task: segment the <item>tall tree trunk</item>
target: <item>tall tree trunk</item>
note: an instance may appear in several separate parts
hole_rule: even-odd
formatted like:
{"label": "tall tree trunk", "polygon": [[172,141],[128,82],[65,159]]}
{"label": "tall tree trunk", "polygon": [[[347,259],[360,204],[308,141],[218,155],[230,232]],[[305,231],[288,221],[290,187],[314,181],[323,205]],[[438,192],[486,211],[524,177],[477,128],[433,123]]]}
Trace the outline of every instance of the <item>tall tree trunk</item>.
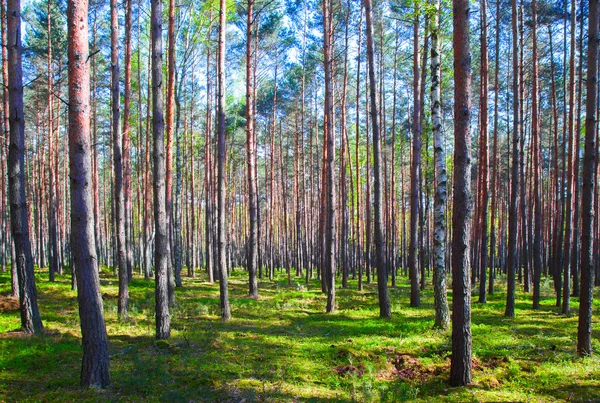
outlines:
{"label": "tall tree trunk", "polygon": [[[579,183],[580,171],[581,130],[582,101],[583,69],[583,57],[580,56],[583,52],[583,34],[584,18],[580,17],[579,38],[579,49],[580,55],[578,68],[577,93],[577,108],[575,130],[575,144],[574,163],[574,202],[573,245],[571,267],[573,282],[572,296],[579,297],[580,293],[579,263],[580,257],[580,187]],[[580,4],[580,9],[583,9],[583,0]]]}
{"label": "tall tree trunk", "polygon": [[324,262],[324,266],[322,272],[326,279],[327,289],[327,301],[326,312],[331,313],[335,311],[335,221],[336,206],[335,205],[335,183],[334,179],[335,169],[335,150],[334,146],[335,138],[333,119],[334,112],[332,82],[333,78],[332,65],[332,21],[329,9],[329,0],[322,0],[323,22],[324,27],[323,42],[324,68],[325,82],[324,129],[326,133],[326,177],[326,193],[327,201],[326,205]]}
{"label": "tall tree trunk", "polygon": [[[211,101],[212,97],[210,73],[210,67],[211,53],[210,46],[207,50],[206,74],[206,89],[207,97],[206,114],[205,151],[205,221],[205,241],[206,269],[208,276],[208,282],[212,284],[214,280],[215,264],[213,237],[214,228],[213,223],[213,181],[212,168],[213,164],[212,159],[212,112]],[[210,39],[210,28],[208,36]]]}
{"label": "tall tree trunk", "polygon": [[156,308],[156,339],[170,339],[170,326],[168,280],[168,268],[171,264],[169,257],[167,217],[166,210],[165,171],[165,158],[163,100],[163,82],[162,65],[163,61],[162,32],[162,0],[152,0],[151,5],[152,76],[152,95],[154,152],[154,170],[153,174],[154,188],[155,249],[154,254],[156,281],[155,296]]}
{"label": "tall tree trunk", "polygon": [[418,246],[418,229],[419,207],[420,181],[421,145],[421,95],[420,74],[419,70],[420,64],[420,47],[419,43],[420,35],[419,3],[416,1],[415,6],[413,44],[413,51],[414,55],[413,66],[413,126],[412,124],[413,146],[411,175],[410,228],[409,265],[409,273],[411,284],[411,290],[410,307],[416,307],[420,306],[420,294],[418,258],[419,253]]}
{"label": "tall tree trunk", "polygon": [[479,208],[480,250],[480,276],[479,299],[479,303],[486,303],[486,277],[488,262],[488,203],[489,199],[488,190],[488,185],[489,181],[488,174],[488,88],[488,55],[487,32],[487,0],[481,0],[481,85],[480,108],[480,145],[479,143],[480,156],[479,165],[481,176],[479,193],[480,199]]}
{"label": "tall tree trunk", "polygon": [[219,271],[221,318],[225,321],[231,319],[231,316],[228,293],[228,278],[226,252],[226,189],[225,185],[226,151],[226,141],[225,110],[226,106],[225,93],[225,45],[226,23],[226,0],[220,0],[218,44],[217,88],[218,93],[217,118],[218,154],[218,176],[217,183],[218,199],[217,204],[218,222],[218,251],[217,262]]}
{"label": "tall tree trunk", "polygon": [[592,330],[592,309],[594,285],[594,252],[592,247],[593,243],[594,213],[594,193],[596,185],[597,145],[596,129],[597,125],[598,85],[598,44],[599,38],[598,33],[599,19],[598,0],[590,0],[589,4],[588,43],[588,53],[587,58],[588,62],[586,86],[587,86],[586,107],[585,147],[583,165],[583,174],[581,216],[582,221],[581,236],[581,280],[577,352],[579,356],[590,356],[592,352],[591,334]]}
{"label": "tall tree trunk", "polygon": [[576,14],[575,0],[571,0],[571,19],[569,73],[569,81],[568,85],[569,101],[568,132],[569,137],[568,166],[568,175],[566,192],[567,202],[565,211],[566,217],[566,222],[564,244],[563,277],[563,284],[562,313],[568,316],[570,315],[570,296],[571,290],[570,286],[571,260],[573,216],[573,187],[575,186],[574,169],[573,165],[574,161],[574,154],[580,150],[574,150],[574,137],[580,134],[575,132],[575,65],[575,51],[576,43],[575,39],[576,29]]}
{"label": "tall tree trunk", "polygon": [[434,280],[434,295],[435,317],[434,326],[443,330],[447,330],[450,323],[446,282],[446,225],[445,218],[447,198],[446,158],[442,128],[441,103],[441,84],[440,75],[441,69],[439,35],[439,19],[440,1],[438,0],[434,4],[435,9],[431,19],[432,25],[431,36],[432,40],[431,57],[431,76],[432,80],[431,93],[431,105],[432,125],[434,141],[435,174],[434,226],[433,238]]}
{"label": "tall tree trunk", "polygon": [[453,0],[453,35],[455,91],[454,96],[454,131],[455,141],[454,164],[454,181],[452,259],[453,298],[452,303],[452,347],[450,381],[451,386],[463,386],[471,383],[471,352],[472,346],[471,323],[471,287],[469,273],[470,215],[471,180],[470,151],[470,118],[471,62],[469,38],[469,0]]}
{"label": "tall tree trunk", "polygon": [[541,143],[540,126],[538,112],[538,58],[537,35],[537,1],[533,0],[532,3],[532,65],[532,119],[533,161],[534,187],[533,191],[534,205],[534,233],[533,256],[533,309],[540,309],[540,287],[542,264],[542,208],[540,198],[540,177],[539,177],[541,166],[540,158],[541,152]]}
{"label": "tall tree trunk", "polygon": [[130,123],[131,97],[131,63],[132,45],[131,41],[132,21],[132,0],[126,0],[125,5],[125,56],[124,61],[125,65],[124,78],[123,117],[122,146],[123,192],[123,201],[125,222],[125,244],[127,275],[127,280],[131,281],[132,277],[133,255],[133,233],[131,177],[131,171],[130,150],[131,146]]}
{"label": "tall tree trunk", "polygon": [[247,24],[246,47],[246,139],[248,172],[248,199],[249,231],[247,257],[247,268],[249,276],[249,295],[254,298],[258,298],[257,265],[258,250],[257,237],[257,204],[258,200],[257,195],[256,172],[256,141],[255,136],[253,111],[254,83],[252,74],[253,70],[253,29],[254,19],[253,10],[254,0],[248,0],[247,7]]}
{"label": "tall tree trunk", "polygon": [[118,314],[121,319],[126,319],[128,315],[128,273],[127,266],[126,233],[125,227],[126,215],[123,191],[123,164],[122,151],[123,139],[120,124],[120,101],[119,78],[119,65],[118,46],[119,42],[118,23],[118,5],[117,0],[111,0],[110,6],[111,12],[111,100],[113,144],[114,160],[115,190],[114,196],[115,200],[116,226],[117,250],[119,270],[118,272],[119,282],[118,305]]}
{"label": "tall tree trunk", "polygon": [[377,111],[376,94],[375,67],[374,58],[373,21],[371,0],[364,0],[364,5],[366,14],[366,31],[369,84],[371,106],[370,110],[373,135],[374,163],[374,238],[376,253],[378,292],[380,313],[380,317],[385,318],[391,317],[391,310],[387,282],[388,277],[386,268],[385,249],[383,231],[383,182],[381,162],[382,158],[380,130]]}
{"label": "tall tree trunk", "polygon": [[90,107],[90,78],[88,28],[88,0],[69,0],[67,9],[68,31],[68,50],[69,68],[68,73],[69,95],[69,140],[71,207],[71,246],[73,257],[73,263],[76,273],[83,351],[81,378],[81,385],[104,388],[109,384],[109,361],[107,336],[103,311],[103,305],[100,289],[95,243],[93,211],[93,198],[91,186]]}
{"label": "tall tree trunk", "polygon": [[22,329],[28,333],[40,333],[43,328],[38,308],[33,260],[29,230],[29,223],[25,183],[25,119],[23,107],[23,83],[21,29],[21,5],[20,0],[9,0],[7,6],[8,15],[7,22],[8,75],[9,111],[9,121],[10,131],[8,157],[8,175],[11,230],[15,251],[15,257],[12,261],[13,273],[15,265],[18,279],[19,291],[19,302]]}
{"label": "tall tree trunk", "polygon": [[174,272],[180,268],[172,266],[178,260],[174,258],[175,249],[174,245],[176,234],[173,233],[173,174],[172,166],[173,140],[175,129],[174,123],[175,103],[175,53],[176,49],[175,44],[175,0],[169,0],[168,29],[168,50],[167,73],[166,104],[166,157],[165,180],[166,186],[165,190],[166,194],[166,214],[168,237],[168,252],[170,263],[167,268],[168,284],[169,305],[173,306],[175,302],[174,289],[175,285]]}
{"label": "tall tree trunk", "polygon": [[51,2],[48,2],[47,14],[47,34],[48,38],[47,43],[48,48],[47,57],[47,76],[48,130],[48,135],[49,143],[48,150],[49,202],[48,222],[49,236],[49,280],[53,283],[55,273],[58,272],[58,251],[57,228],[56,218],[57,214],[57,207],[55,187],[56,177],[53,160],[54,156],[54,129],[53,106],[53,83],[52,52],[50,6]]}
{"label": "tall tree trunk", "polygon": [[514,317],[515,303],[515,275],[518,264],[518,249],[517,238],[518,216],[519,174],[519,144],[520,122],[519,71],[519,55],[517,9],[517,0],[511,0],[512,4],[512,28],[513,62],[513,107],[512,160],[511,187],[509,217],[509,228],[507,282],[507,299],[506,303],[505,316],[510,318]]}
{"label": "tall tree trunk", "polygon": [[356,135],[355,156],[356,190],[356,212],[357,216],[356,223],[356,242],[358,273],[358,290],[363,291],[363,268],[361,260],[361,256],[363,255],[361,231],[361,206],[360,202],[361,196],[360,187],[360,161],[359,157],[360,141],[360,75],[361,57],[362,35],[363,7],[361,7],[358,31],[357,71],[356,80],[356,94],[355,107],[356,111],[355,122]]}

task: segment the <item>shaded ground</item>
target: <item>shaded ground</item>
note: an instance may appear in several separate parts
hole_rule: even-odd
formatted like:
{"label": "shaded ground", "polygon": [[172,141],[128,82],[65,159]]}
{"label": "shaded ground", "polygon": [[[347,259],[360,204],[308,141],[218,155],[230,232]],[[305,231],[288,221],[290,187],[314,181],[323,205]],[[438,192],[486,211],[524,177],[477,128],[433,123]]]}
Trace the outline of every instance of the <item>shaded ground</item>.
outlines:
{"label": "shaded ground", "polygon": [[[104,391],[84,390],[78,387],[81,353],[76,293],[70,290],[70,278],[62,275],[54,284],[48,283],[46,271],[37,272],[40,309],[46,332],[42,337],[28,337],[19,332],[18,304],[8,296],[10,289],[10,273],[0,273],[0,401],[229,402],[324,402],[473,401],[582,401],[600,398],[600,358],[575,359],[577,317],[558,316],[551,293],[551,283],[545,283],[541,311],[531,311],[531,295],[517,293],[516,320],[503,319],[505,291],[499,288],[486,305],[473,304],[473,351],[474,384],[467,388],[450,388],[446,382],[449,375],[450,333],[433,330],[433,300],[430,288],[423,293],[421,308],[409,308],[409,286],[406,279],[399,279],[399,287],[391,290],[393,316],[391,320],[379,320],[376,287],[368,284],[362,293],[356,292],[356,282],[350,280],[350,289],[338,291],[338,310],[336,314],[324,315],[325,299],[316,280],[307,287],[300,278],[289,287],[284,272],[275,283],[260,281],[260,300],[247,299],[246,274],[238,269],[232,275],[230,292],[233,320],[223,324],[219,319],[218,284],[205,283],[205,278],[184,280],[184,286],[177,290],[177,306],[172,313],[172,340],[158,343],[154,338],[154,282],[136,278],[130,285],[130,322],[120,323],[116,316],[117,278],[103,271],[102,286],[111,356],[111,386]],[[598,302],[594,302],[594,347],[599,350]],[[572,300],[575,313],[579,302],[576,298]]]}

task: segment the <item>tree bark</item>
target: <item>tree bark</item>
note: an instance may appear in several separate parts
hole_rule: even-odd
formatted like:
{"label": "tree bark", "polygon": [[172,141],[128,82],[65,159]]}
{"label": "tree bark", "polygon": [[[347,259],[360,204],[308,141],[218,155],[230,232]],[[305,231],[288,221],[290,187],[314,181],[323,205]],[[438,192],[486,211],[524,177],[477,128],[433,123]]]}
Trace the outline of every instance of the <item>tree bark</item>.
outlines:
{"label": "tree bark", "polygon": [[505,316],[510,318],[514,317],[515,303],[515,275],[519,261],[518,256],[517,232],[518,222],[518,207],[519,183],[519,144],[520,122],[519,69],[518,21],[517,20],[517,0],[511,0],[512,6],[512,30],[513,52],[513,109],[512,160],[511,187],[509,217],[509,230],[507,280],[507,299],[506,303]]}
{"label": "tree bark", "polygon": [[480,156],[479,165],[481,176],[479,193],[480,197],[479,210],[480,246],[480,262],[479,266],[480,270],[479,299],[479,303],[486,303],[486,277],[488,262],[488,203],[489,199],[488,188],[489,181],[488,174],[488,89],[489,82],[488,69],[489,62],[488,57],[487,30],[487,0],[481,0],[481,86],[480,109],[480,145],[479,143]]}
{"label": "tree bark", "polygon": [[537,0],[532,0],[532,7],[532,74],[532,124],[534,187],[533,191],[534,205],[534,233],[533,256],[533,309],[540,309],[540,286],[542,266],[542,208],[540,198],[540,179],[539,175],[541,167],[540,163],[541,143],[540,126],[538,112],[538,58],[537,35]]}
{"label": "tree bark", "polygon": [[155,292],[156,312],[156,339],[170,339],[170,325],[168,283],[168,268],[171,264],[169,257],[168,234],[166,206],[165,177],[165,158],[163,100],[163,81],[162,66],[163,62],[162,33],[162,0],[151,0],[152,78],[152,94],[154,151],[154,209],[155,231],[155,249],[154,253],[156,284]]}
{"label": "tree bark", "polygon": [[118,19],[118,4],[117,0],[111,0],[110,6],[111,12],[111,101],[112,123],[113,145],[114,169],[115,180],[114,197],[116,220],[116,232],[117,246],[119,287],[118,298],[118,314],[120,319],[126,319],[128,315],[128,285],[126,239],[126,232],[125,227],[126,217],[125,204],[123,190],[123,159],[122,152],[123,138],[120,125],[120,100],[119,77],[119,63],[118,46],[119,42]]}
{"label": "tree bark", "polygon": [[231,319],[231,316],[228,293],[228,279],[226,249],[227,245],[226,240],[226,189],[225,185],[226,145],[226,141],[225,110],[226,106],[225,93],[225,45],[226,23],[226,0],[220,0],[218,46],[217,87],[218,94],[217,117],[218,159],[218,181],[217,185],[218,197],[217,204],[218,222],[218,251],[217,262],[219,271],[221,316],[222,320],[227,321]]}
{"label": "tree bark", "polygon": [[15,250],[15,257],[12,261],[13,273],[15,265],[18,280],[19,292],[19,303],[22,329],[27,333],[40,333],[43,328],[38,308],[33,261],[29,229],[29,221],[26,194],[25,171],[25,120],[23,102],[23,82],[22,59],[21,26],[21,5],[20,0],[9,0],[7,6],[7,15],[8,81],[9,109],[8,113],[10,131],[8,157],[8,193],[10,205],[11,231]]}
{"label": "tree bark", "polygon": [[455,138],[454,169],[454,182],[452,258],[453,299],[452,304],[452,347],[450,381],[451,386],[463,386],[471,383],[471,352],[472,346],[471,323],[471,288],[469,272],[470,217],[471,209],[470,201],[471,191],[470,136],[470,109],[471,71],[469,35],[469,0],[453,0],[453,35],[455,91],[454,96],[454,134]]}
{"label": "tree bark", "polygon": [[248,199],[249,231],[247,257],[247,268],[249,276],[249,295],[253,298],[258,298],[257,265],[258,250],[257,237],[257,204],[258,200],[257,196],[256,171],[256,141],[255,137],[253,108],[254,96],[254,83],[252,74],[253,70],[253,29],[254,19],[253,10],[254,0],[248,0],[247,5],[246,60],[246,140],[248,173]]}
{"label": "tree bark", "polygon": [[413,45],[414,58],[413,63],[413,126],[412,124],[413,145],[411,179],[410,216],[410,235],[409,258],[409,273],[411,284],[411,290],[410,307],[420,307],[420,294],[418,256],[419,252],[418,247],[418,229],[419,207],[420,176],[421,152],[421,95],[420,74],[419,69],[420,65],[419,24],[419,3],[415,2]]}
{"label": "tree bark", "polygon": [[128,282],[132,280],[133,252],[133,230],[131,178],[131,163],[130,159],[131,139],[130,131],[131,91],[131,68],[132,40],[131,36],[132,26],[132,0],[125,0],[125,40],[124,44],[125,50],[124,64],[125,62],[124,81],[123,114],[122,148],[123,200],[125,224],[125,250],[126,256],[127,278]]}
{"label": "tree bark", "polygon": [[90,78],[88,28],[88,0],[69,0],[67,12],[68,26],[68,50],[69,68],[68,73],[69,95],[69,139],[71,206],[71,246],[74,268],[76,273],[83,351],[81,378],[81,386],[103,388],[109,384],[109,362],[107,338],[97,264],[93,212],[93,199],[91,183],[90,110]]}
{"label": "tree bark", "polygon": [[594,285],[594,265],[593,236],[594,220],[594,193],[596,185],[597,147],[596,129],[597,125],[598,85],[598,31],[599,19],[598,0],[590,0],[589,4],[588,41],[588,54],[587,81],[585,143],[583,166],[583,173],[581,215],[582,220],[581,235],[581,278],[577,352],[578,356],[588,356],[592,355],[591,335],[592,331],[592,309]]}
{"label": "tree bark", "polygon": [[371,0],[364,0],[364,5],[366,13],[366,35],[370,98],[371,103],[370,107],[372,130],[373,130],[374,182],[374,238],[376,253],[377,276],[380,317],[385,318],[391,318],[391,310],[387,282],[388,276],[386,266],[384,238],[383,235],[383,182],[381,162],[382,158],[381,153],[381,136],[377,111],[375,74],[372,7]]}
{"label": "tree bark", "polygon": [[447,182],[444,139],[442,130],[441,101],[441,85],[440,74],[441,68],[439,38],[439,19],[440,1],[438,0],[434,3],[435,9],[431,19],[432,24],[431,37],[432,41],[431,56],[431,77],[432,81],[431,92],[431,104],[432,126],[434,142],[435,176],[434,224],[433,239],[433,255],[434,265],[433,272],[435,317],[434,326],[443,330],[447,330],[450,323],[446,281],[446,226],[445,217],[447,198]]}
{"label": "tree bark", "polygon": [[335,182],[334,178],[335,170],[335,150],[334,146],[335,138],[333,119],[334,110],[332,84],[333,77],[332,72],[332,49],[331,26],[332,22],[329,9],[329,0],[322,0],[323,22],[324,27],[323,42],[324,68],[325,82],[324,129],[326,133],[326,170],[326,195],[327,201],[326,205],[325,224],[324,266],[322,272],[323,276],[325,276],[327,288],[327,301],[326,312],[331,313],[335,311],[335,274],[336,270],[335,263],[335,217],[336,213],[335,196]]}
{"label": "tree bark", "polygon": [[175,128],[174,124],[175,102],[175,28],[174,26],[175,0],[169,0],[168,29],[168,50],[167,73],[166,104],[166,123],[165,128],[166,133],[165,174],[166,212],[169,262],[167,269],[168,285],[169,305],[173,306],[175,302],[174,290],[175,286],[174,272],[180,268],[172,266],[178,261],[174,256],[175,250],[175,239],[178,235],[173,233],[173,172],[172,168],[173,140]]}

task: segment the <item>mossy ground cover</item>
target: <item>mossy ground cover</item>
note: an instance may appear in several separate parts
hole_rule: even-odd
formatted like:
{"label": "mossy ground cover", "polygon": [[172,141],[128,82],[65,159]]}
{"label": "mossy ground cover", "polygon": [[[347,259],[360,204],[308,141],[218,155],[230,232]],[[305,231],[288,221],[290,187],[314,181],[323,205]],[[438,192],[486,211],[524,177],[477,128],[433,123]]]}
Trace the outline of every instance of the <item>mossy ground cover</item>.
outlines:
{"label": "mossy ground cover", "polygon": [[[111,386],[105,390],[86,390],[78,387],[81,355],[79,320],[75,292],[70,290],[70,277],[60,275],[55,283],[48,283],[46,271],[37,271],[38,296],[45,332],[43,336],[29,337],[19,332],[19,315],[15,301],[9,298],[10,273],[0,273],[0,401],[47,402],[51,401],[196,402],[353,402],[450,401],[586,401],[600,398],[600,358],[575,358],[578,299],[572,299],[574,315],[568,318],[557,313],[549,282],[543,284],[542,308],[536,312],[531,309],[531,296],[518,291],[515,319],[504,319],[505,292],[501,286],[485,305],[472,303],[473,356],[473,386],[452,389],[448,384],[450,344],[450,333],[433,330],[433,297],[430,285],[423,293],[421,308],[409,308],[409,283],[404,277],[391,292],[393,316],[391,320],[379,320],[376,285],[366,285],[364,292],[357,292],[356,281],[350,281],[348,289],[338,289],[336,314],[324,314],[325,298],[316,279],[307,287],[300,278],[288,287],[286,274],[281,273],[274,282],[260,281],[260,300],[247,298],[246,274],[238,268],[231,277],[230,292],[233,320],[224,324],[219,318],[218,284],[209,284],[204,277],[184,280],[183,287],[176,290],[177,305],[172,311],[172,340],[158,343],[154,338],[154,283],[137,277],[130,283],[130,319],[126,322],[117,321],[117,278],[105,269],[102,274],[102,289],[110,346]],[[594,303],[594,348],[600,350],[599,302],[597,297]]]}

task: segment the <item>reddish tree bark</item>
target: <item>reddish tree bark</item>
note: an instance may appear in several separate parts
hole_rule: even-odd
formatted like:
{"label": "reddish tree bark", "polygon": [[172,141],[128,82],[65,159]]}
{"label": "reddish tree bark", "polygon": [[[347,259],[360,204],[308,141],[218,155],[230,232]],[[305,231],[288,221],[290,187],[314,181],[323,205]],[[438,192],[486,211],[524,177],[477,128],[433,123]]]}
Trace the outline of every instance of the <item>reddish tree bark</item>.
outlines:
{"label": "reddish tree bark", "polygon": [[471,182],[470,145],[470,116],[471,64],[469,36],[469,0],[453,0],[453,35],[455,91],[454,96],[454,135],[455,141],[454,150],[454,181],[452,259],[453,298],[452,303],[452,347],[450,381],[451,386],[463,386],[471,383],[471,352],[472,346],[471,323],[471,287],[469,275],[470,212]]}
{"label": "reddish tree bark", "polygon": [[93,206],[91,182],[90,111],[90,78],[88,30],[88,0],[69,0],[67,12],[69,45],[68,44],[69,67],[68,81],[69,87],[69,141],[71,204],[71,248],[76,274],[83,349],[81,380],[81,386],[106,387],[109,383],[109,364],[107,334],[104,320],[102,299],[100,289],[94,234]]}

